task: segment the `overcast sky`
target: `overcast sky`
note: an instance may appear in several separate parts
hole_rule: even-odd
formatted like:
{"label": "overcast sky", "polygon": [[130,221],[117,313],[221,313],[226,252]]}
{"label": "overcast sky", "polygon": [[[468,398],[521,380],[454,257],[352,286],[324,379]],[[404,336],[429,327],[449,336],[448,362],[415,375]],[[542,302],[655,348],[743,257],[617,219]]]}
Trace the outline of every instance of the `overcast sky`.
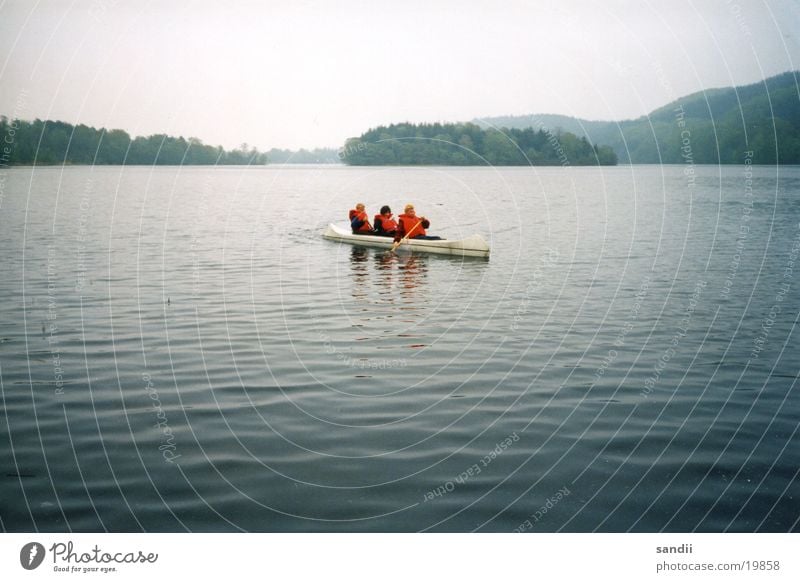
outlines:
{"label": "overcast sky", "polygon": [[259,148],[337,146],[375,125],[404,121],[457,121],[507,114],[558,113],[592,119],[612,120],[637,117],[685,94],[708,88],[750,83],[799,66],[800,60],[800,2],[796,0],[637,1],[577,0],[510,2],[469,1],[355,1],[328,2],[225,0],[169,2],[140,0],[0,0],[0,113],[10,117],[51,119],[126,130],[135,135],[158,133],[198,137],[207,143],[233,147],[245,141]]}

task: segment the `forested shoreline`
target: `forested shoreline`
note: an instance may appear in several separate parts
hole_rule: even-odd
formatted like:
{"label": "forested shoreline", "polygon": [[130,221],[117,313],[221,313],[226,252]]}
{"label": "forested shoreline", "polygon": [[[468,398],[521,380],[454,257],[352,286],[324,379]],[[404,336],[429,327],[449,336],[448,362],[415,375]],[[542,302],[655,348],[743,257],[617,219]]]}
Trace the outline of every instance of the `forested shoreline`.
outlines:
{"label": "forested shoreline", "polygon": [[472,123],[443,124],[439,123],[425,124],[400,123],[374,128],[355,138],[348,139],[340,154],[342,161],[349,165],[561,165],[615,165],[618,159],[610,147],[593,145],[584,137],[580,138],[571,133],[527,129],[484,129]]}
{"label": "forested shoreline", "polygon": [[81,124],[75,125],[60,121],[44,121],[39,119],[29,121],[0,117],[0,164],[7,166],[20,165],[52,165],[56,164],[79,165],[262,165],[267,163],[267,155],[244,144],[235,150],[226,150],[219,146],[206,145],[196,138],[173,137],[163,134],[132,138],[126,131],[119,129],[98,129]]}

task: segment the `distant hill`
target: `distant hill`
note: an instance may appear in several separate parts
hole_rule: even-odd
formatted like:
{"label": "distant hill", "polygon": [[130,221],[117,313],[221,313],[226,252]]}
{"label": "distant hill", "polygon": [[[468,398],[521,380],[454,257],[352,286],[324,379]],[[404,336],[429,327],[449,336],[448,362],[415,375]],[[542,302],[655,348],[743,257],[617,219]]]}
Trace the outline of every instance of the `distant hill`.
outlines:
{"label": "distant hill", "polygon": [[312,150],[301,149],[296,151],[290,150],[273,148],[266,153],[270,164],[274,164],[278,163],[283,164],[287,163],[292,164],[325,164],[334,163],[338,164],[342,163],[337,150],[333,148],[316,148]]}
{"label": "distant hill", "polygon": [[479,125],[499,128],[511,128],[522,129],[526,128],[541,129],[549,131],[560,131],[572,133],[579,136],[586,136],[590,141],[594,141],[593,135],[608,136],[607,131],[610,126],[614,126],[616,122],[600,121],[591,121],[558,114],[538,114],[534,115],[512,116],[502,116],[472,120]]}
{"label": "distant hill", "polygon": [[499,128],[531,128],[552,131],[559,130],[586,137],[591,143],[610,145],[622,163],[685,163],[689,155],[694,163],[742,163],[745,151],[753,151],[752,163],[771,164],[775,163],[800,164],[800,80],[798,72],[788,72],[751,85],[703,91],[682,97],[638,119],[615,122],[591,121],[560,115],[538,115],[495,117],[475,121]]}
{"label": "distant hill", "polygon": [[350,165],[597,165],[614,165],[618,159],[610,147],[592,145],[586,137],[579,137],[569,132],[550,132],[534,128],[497,130],[493,129],[484,129],[473,123],[451,124],[422,124],[400,123],[371,129],[357,138],[348,139],[340,154],[341,160]]}

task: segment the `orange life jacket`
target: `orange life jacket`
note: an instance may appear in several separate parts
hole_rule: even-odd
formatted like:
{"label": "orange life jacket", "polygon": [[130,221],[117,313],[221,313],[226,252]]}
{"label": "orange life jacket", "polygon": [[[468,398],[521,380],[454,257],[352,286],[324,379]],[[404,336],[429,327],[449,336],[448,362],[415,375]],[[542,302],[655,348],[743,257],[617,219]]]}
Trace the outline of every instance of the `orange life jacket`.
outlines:
{"label": "orange life jacket", "polygon": [[404,213],[399,216],[399,232],[402,236],[406,236],[410,234],[410,239],[421,235],[426,235],[425,229],[420,218],[416,216],[412,217],[407,215]]}
{"label": "orange life jacket", "polygon": [[369,232],[373,230],[368,220],[366,212],[362,211],[360,212],[352,208],[349,213],[349,217],[352,225],[353,218],[357,218],[363,222],[363,223],[358,229],[352,229],[356,232]]}
{"label": "orange life jacket", "polygon": [[382,231],[387,232],[392,232],[396,231],[398,227],[398,223],[393,219],[391,213],[388,218],[387,218],[380,214],[376,214],[374,218],[374,223],[376,226],[379,222],[381,225]]}

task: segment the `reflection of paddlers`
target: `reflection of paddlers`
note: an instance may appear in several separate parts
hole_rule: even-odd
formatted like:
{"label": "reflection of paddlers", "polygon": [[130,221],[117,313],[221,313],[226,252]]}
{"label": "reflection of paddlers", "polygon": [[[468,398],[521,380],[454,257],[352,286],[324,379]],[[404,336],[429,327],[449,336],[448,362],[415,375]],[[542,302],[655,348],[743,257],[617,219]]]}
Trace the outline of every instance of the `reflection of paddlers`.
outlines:
{"label": "reflection of paddlers", "polygon": [[372,227],[368,220],[368,216],[365,210],[365,205],[362,203],[357,203],[355,209],[350,210],[349,217],[353,234],[368,234],[372,232]]}

